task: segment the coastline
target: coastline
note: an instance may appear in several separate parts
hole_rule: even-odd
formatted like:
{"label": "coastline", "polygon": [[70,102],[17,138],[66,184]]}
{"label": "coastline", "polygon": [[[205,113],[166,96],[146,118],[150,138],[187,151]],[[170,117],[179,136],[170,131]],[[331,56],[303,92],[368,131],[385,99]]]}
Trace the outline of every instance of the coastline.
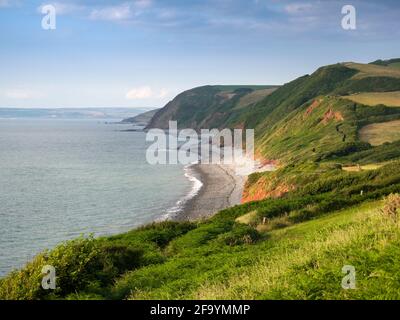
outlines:
{"label": "coastline", "polygon": [[184,204],[182,210],[171,220],[178,221],[194,221],[209,218],[219,211],[236,205],[240,204],[245,182],[248,177],[236,175],[235,171],[233,166],[218,164],[196,164],[191,166],[192,173],[203,185],[196,195],[190,199]]}

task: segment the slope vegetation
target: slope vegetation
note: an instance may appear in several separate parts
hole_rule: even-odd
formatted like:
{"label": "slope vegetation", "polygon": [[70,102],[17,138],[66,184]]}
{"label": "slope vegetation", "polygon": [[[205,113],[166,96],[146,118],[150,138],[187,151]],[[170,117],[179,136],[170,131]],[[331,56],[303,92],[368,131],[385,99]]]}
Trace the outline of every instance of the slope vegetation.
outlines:
{"label": "slope vegetation", "polygon": [[[177,223],[173,222],[156,223],[121,235],[98,239],[80,239],[63,244],[54,250],[41,254],[23,268],[12,273],[0,282],[0,299],[171,299],[210,298],[229,299],[399,299],[400,253],[400,142],[399,129],[390,125],[400,122],[400,107],[381,105],[369,106],[348,98],[352,94],[400,91],[400,80],[393,71],[385,72],[395,61],[368,65],[340,64],[323,67],[312,74],[297,79],[253,101],[254,91],[270,88],[212,86],[197,88],[183,93],[154,116],[149,127],[168,127],[168,120],[178,120],[180,126],[196,128],[246,127],[255,129],[257,156],[264,160],[273,160],[279,164],[276,171],[256,173],[248,176],[242,205],[224,210],[206,221]],[[40,288],[41,267],[46,264],[55,265],[60,287],[51,293]],[[381,145],[362,137],[366,127],[383,125],[381,131],[393,137]],[[346,265],[354,266],[357,276],[356,290],[342,290],[342,268]],[[252,102],[245,106],[239,104],[247,99]]]}
{"label": "slope vegetation", "polygon": [[144,113],[142,113],[134,117],[128,118],[122,120],[121,123],[125,124],[129,124],[130,123],[136,125],[145,126],[149,125],[148,124],[154,116],[159,109],[154,109],[156,110],[151,110]]}
{"label": "slope vegetation", "polygon": [[384,105],[389,106],[400,107],[400,91],[394,91],[390,92],[377,92],[361,93],[347,96],[343,97],[358,103],[370,106]]}
{"label": "slope vegetation", "polygon": [[195,129],[208,128],[223,128],[228,126],[232,121],[237,113],[237,109],[244,109],[262,99],[272,93],[278,87],[274,86],[205,86],[192,89],[184,92],[180,94],[163,108],[156,113],[147,127],[147,129],[154,128],[167,129],[169,120],[178,121],[179,128],[191,128]]}

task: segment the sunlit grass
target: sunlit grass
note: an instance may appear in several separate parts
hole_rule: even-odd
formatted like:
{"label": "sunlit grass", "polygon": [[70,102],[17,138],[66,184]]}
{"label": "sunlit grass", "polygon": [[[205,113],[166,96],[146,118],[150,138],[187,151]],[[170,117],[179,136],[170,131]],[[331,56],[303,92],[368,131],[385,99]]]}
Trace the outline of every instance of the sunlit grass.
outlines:
{"label": "sunlit grass", "polygon": [[373,164],[361,165],[350,166],[346,166],[342,167],[343,170],[349,172],[355,172],[372,170],[376,170],[382,167],[388,163],[377,163]]}
{"label": "sunlit grass", "polygon": [[369,77],[391,77],[400,78],[400,69],[393,67],[375,65],[371,64],[349,63],[345,63],[344,65],[349,68],[354,69],[360,71],[360,72],[353,76],[353,79],[359,79]]}
{"label": "sunlit grass", "polygon": [[391,107],[400,107],[400,91],[396,91],[394,92],[372,92],[353,94],[355,95],[344,96],[344,98],[351,100],[358,103],[370,106],[375,106],[380,104],[385,105]]}
{"label": "sunlit grass", "polygon": [[[386,253],[395,250],[400,254],[400,250],[397,246],[400,240],[399,222],[391,220],[381,214],[379,210],[381,203],[377,202],[345,210],[332,215],[283,229],[270,232],[270,240],[277,244],[266,251],[263,257],[253,265],[242,269],[223,281],[217,283],[212,281],[202,285],[200,289],[193,293],[193,298],[206,299],[274,299],[278,298],[297,299],[324,299],[373,298],[399,298],[400,294],[396,289],[397,267],[390,259],[385,260]],[[341,288],[341,280],[344,275],[340,272],[344,265],[352,265],[356,267],[357,281],[357,289],[348,291]],[[372,260],[366,265],[365,260]]]}
{"label": "sunlit grass", "polygon": [[400,120],[394,120],[396,121],[391,121],[380,123],[376,123],[368,125],[362,128],[359,132],[360,138],[361,140],[369,143],[374,146],[381,145],[385,143],[390,143],[395,141],[400,140]]}

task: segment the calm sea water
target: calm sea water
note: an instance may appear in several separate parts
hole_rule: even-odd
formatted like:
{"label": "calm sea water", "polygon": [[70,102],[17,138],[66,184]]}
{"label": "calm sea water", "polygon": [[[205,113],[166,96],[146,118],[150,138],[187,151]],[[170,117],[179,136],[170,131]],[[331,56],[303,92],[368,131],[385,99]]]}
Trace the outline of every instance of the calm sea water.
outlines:
{"label": "calm sea water", "polygon": [[193,191],[193,182],[184,175],[185,172],[181,166],[150,166],[145,159],[146,142],[144,132],[119,132],[128,127],[120,125],[107,125],[93,121],[41,120],[0,120],[0,277],[23,265],[43,249],[53,247],[62,241],[84,234],[106,235],[122,232],[157,219],[166,213],[166,209],[176,207],[177,201],[184,199]]}

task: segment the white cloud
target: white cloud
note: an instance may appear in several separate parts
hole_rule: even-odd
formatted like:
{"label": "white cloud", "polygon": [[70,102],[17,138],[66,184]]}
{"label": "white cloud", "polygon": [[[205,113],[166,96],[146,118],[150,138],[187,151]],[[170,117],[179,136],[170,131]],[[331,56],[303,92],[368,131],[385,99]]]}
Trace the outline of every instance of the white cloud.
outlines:
{"label": "white cloud", "polygon": [[300,14],[308,11],[313,8],[312,4],[308,3],[292,3],[294,4],[289,4],[284,7],[284,10],[289,14]]}
{"label": "white cloud", "polygon": [[0,0],[0,8],[9,7],[17,5],[21,4],[19,0]]}
{"label": "white cloud", "polygon": [[38,99],[43,97],[44,95],[41,93],[36,91],[23,89],[12,89],[5,92],[4,95],[6,98],[19,100]]}
{"label": "white cloud", "polygon": [[146,8],[151,6],[152,4],[152,0],[138,0],[134,2],[134,6],[138,8]]}
{"label": "white cloud", "polygon": [[[74,13],[78,11],[81,11],[85,9],[85,6],[72,3],[58,2],[53,2],[49,4],[53,6],[54,6],[56,10],[56,14],[60,15],[64,15]],[[42,13],[42,10],[43,6],[49,5],[46,3],[41,4],[37,9],[39,13]]]}
{"label": "white cloud", "polygon": [[100,9],[96,9],[92,10],[89,17],[94,20],[103,20],[112,21],[125,20],[131,18],[132,14],[131,7],[129,4],[121,4],[123,5],[106,7]]}
{"label": "white cloud", "polygon": [[167,89],[163,88],[162,88],[159,95],[159,98],[166,98],[168,96],[169,92]]}
{"label": "white cloud", "polygon": [[127,20],[142,13],[143,10],[153,5],[151,0],[135,0],[137,1],[122,3],[124,4],[113,6],[108,6],[94,9],[90,12],[89,17],[90,19],[95,20],[118,21]]}
{"label": "white cloud", "polygon": [[126,97],[126,99],[131,100],[148,99],[152,98],[157,99],[162,99],[167,97],[169,93],[169,91],[165,88],[163,88],[159,90],[153,90],[151,87],[147,86],[140,86],[142,87],[138,87],[134,88],[127,92]]}
{"label": "white cloud", "polygon": [[144,87],[139,87],[131,89],[126,95],[126,98],[130,100],[145,99],[147,99],[153,97],[153,90],[148,86],[142,86]]}

